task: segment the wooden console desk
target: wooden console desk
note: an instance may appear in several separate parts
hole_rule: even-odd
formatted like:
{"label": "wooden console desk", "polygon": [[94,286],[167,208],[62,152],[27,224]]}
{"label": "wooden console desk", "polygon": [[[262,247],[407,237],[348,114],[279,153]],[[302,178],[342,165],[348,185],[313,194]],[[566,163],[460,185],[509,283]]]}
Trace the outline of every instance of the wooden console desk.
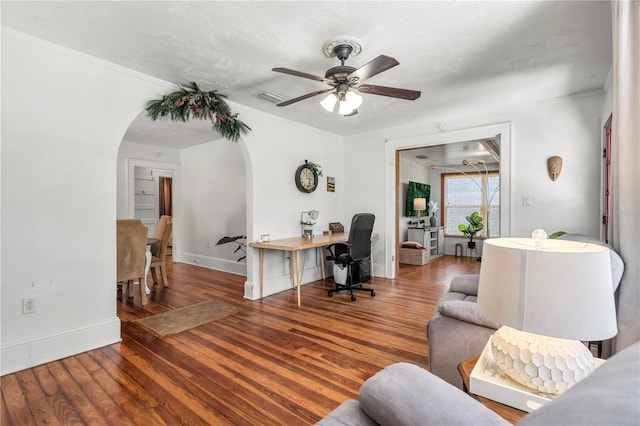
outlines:
{"label": "wooden console desk", "polygon": [[[264,269],[264,250],[273,250],[286,251],[291,253],[290,260],[290,270],[297,293],[297,303],[300,308],[300,286],[301,282],[300,259],[300,251],[313,248],[319,249],[322,261],[321,262],[322,279],[325,279],[324,256],[322,253],[323,248],[335,243],[342,243],[348,241],[349,235],[348,231],[343,233],[336,233],[329,235],[317,235],[312,238],[295,237],[264,242],[252,242],[248,244],[251,247],[259,249],[260,269],[260,298],[263,299]],[[372,234],[372,239],[378,235]],[[373,257],[371,257],[371,263],[373,263]]]}

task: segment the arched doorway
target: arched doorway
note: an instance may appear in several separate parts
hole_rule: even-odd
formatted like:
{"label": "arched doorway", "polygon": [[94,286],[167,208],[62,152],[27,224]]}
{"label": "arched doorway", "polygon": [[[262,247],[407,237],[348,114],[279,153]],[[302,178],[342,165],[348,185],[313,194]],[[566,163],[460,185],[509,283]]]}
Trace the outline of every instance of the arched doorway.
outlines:
{"label": "arched doorway", "polygon": [[[138,217],[136,181],[140,171],[149,172],[156,177],[170,176],[172,180],[173,249],[172,260],[224,271],[246,276],[246,263],[238,263],[232,246],[216,246],[216,242],[223,236],[230,235],[246,234],[248,223],[248,184],[249,164],[247,151],[243,139],[236,143],[223,139],[211,129],[211,123],[200,121],[181,123],[166,121],[151,122],[143,111],[132,123],[123,137],[118,154],[117,188],[118,218]],[[157,194],[159,187],[155,187],[148,199],[153,199],[153,224],[160,214],[159,198]],[[159,185],[158,179],[153,185]]]}

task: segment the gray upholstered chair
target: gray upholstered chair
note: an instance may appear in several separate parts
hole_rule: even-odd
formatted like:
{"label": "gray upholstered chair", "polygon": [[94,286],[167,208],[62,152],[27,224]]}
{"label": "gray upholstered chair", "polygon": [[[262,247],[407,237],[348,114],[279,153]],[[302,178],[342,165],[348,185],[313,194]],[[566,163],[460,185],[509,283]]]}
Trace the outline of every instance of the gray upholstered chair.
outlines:
{"label": "gray upholstered chair", "polygon": [[[462,389],[462,381],[456,367],[460,362],[480,354],[489,338],[500,325],[481,315],[476,308],[476,300],[479,275],[462,275],[455,278],[451,281],[449,291],[439,300],[435,315],[427,322],[427,337],[429,348],[428,365],[431,372],[453,385]],[[619,285],[624,269],[624,264],[621,258],[610,246],[612,273],[612,279],[615,291]],[[606,245],[593,238],[577,234],[565,234],[562,239]]]}

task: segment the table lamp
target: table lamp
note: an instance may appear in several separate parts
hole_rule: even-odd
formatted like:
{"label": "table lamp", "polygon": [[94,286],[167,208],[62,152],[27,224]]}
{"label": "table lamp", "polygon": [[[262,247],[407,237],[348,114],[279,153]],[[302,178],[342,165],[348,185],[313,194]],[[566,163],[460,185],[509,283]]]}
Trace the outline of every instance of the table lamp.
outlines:
{"label": "table lamp", "polygon": [[[416,217],[420,217],[422,215],[419,213],[426,210],[426,198],[414,198],[413,203],[413,210],[415,211]],[[419,225],[419,220],[417,220],[417,221]]]}
{"label": "table lamp", "polygon": [[594,359],[589,349],[581,341],[594,341],[612,338],[617,330],[609,251],[605,246],[565,240],[546,239],[545,231],[535,230],[532,238],[499,238],[484,240],[477,300],[478,312],[503,325],[491,338],[489,347],[495,362],[507,376],[531,389],[548,394],[560,394],[595,370]]}

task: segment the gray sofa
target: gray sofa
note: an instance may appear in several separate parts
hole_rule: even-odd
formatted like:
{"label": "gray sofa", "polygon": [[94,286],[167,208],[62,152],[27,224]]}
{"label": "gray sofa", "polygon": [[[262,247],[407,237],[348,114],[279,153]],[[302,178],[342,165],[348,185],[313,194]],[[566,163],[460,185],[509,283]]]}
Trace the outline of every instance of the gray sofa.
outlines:
{"label": "gray sofa", "polygon": [[461,275],[454,278],[451,282],[448,292],[443,295],[438,303],[435,314],[429,321],[427,325],[427,339],[429,346],[428,367],[431,372],[456,387],[462,389],[462,381],[457,369],[459,363],[481,353],[490,337],[501,325],[482,316],[476,309],[476,303],[479,275]]}
{"label": "gray sofa", "polygon": [[[462,275],[454,278],[450,284],[449,290],[439,301],[436,309],[436,313],[427,323],[427,339],[429,346],[428,367],[431,372],[451,384],[462,389],[462,382],[457,370],[457,365],[464,360],[480,354],[489,338],[500,325],[481,315],[476,309],[476,300],[479,275]],[[612,273],[612,279],[615,291],[620,282],[624,269],[624,264],[621,258],[610,246]],[[578,234],[566,234],[559,239],[586,242],[605,245],[598,240]]]}
{"label": "gray sofa", "polygon": [[[316,424],[322,426],[347,425],[351,426],[470,425],[509,425],[509,423],[470,396],[420,367],[406,363],[398,363],[385,368],[366,381],[360,389],[359,400],[347,400]],[[523,426],[546,425],[640,425],[640,341],[615,355],[588,377],[560,396],[524,417],[518,424]]]}

